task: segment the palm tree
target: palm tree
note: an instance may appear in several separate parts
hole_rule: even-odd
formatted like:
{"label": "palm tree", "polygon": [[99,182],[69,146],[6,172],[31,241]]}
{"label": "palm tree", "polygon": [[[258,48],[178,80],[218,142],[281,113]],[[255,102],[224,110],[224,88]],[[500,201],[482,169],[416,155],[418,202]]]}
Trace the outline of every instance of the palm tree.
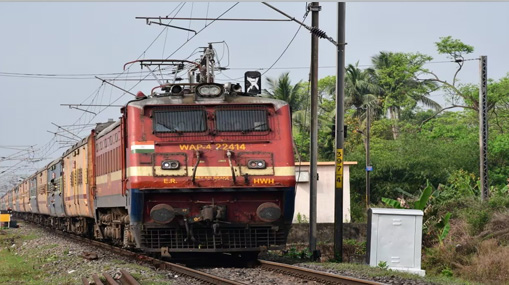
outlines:
{"label": "palm tree", "polygon": [[301,92],[303,88],[302,82],[300,81],[296,84],[292,86],[289,76],[289,72],[283,73],[278,79],[267,78],[268,89],[263,89],[262,96],[285,101],[289,104],[291,113],[300,110],[302,106],[304,97]]}
{"label": "palm tree", "polygon": [[300,132],[304,132],[309,133],[310,131],[310,116],[308,110],[299,110],[294,112],[293,111],[292,119],[292,123],[296,130]]}
{"label": "palm tree", "polygon": [[413,109],[420,103],[427,107],[438,110],[442,107],[436,102],[428,97],[429,93],[437,89],[436,82],[418,80],[417,75],[422,69],[422,65],[432,58],[419,54],[413,54],[386,52],[380,52],[379,54],[372,57],[373,68],[368,69],[368,72],[372,77],[377,85],[381,88],[379,106],[393,121],[393,136],[395,140],[399,134],[399,128],[397,124],[403,108],[408,108]]}
{"label": "palm tree", "polygon": [[350,64],[346,67],[345,82],[345,108],[355,108],[354,116],[360,118],[365,118],[365,111],[367,106],[370,106],[375,114],[381,108],[377,108],[378,104],[378,96],[381,94],[382,90],[376,83],[370,73],[366,70],[361,70],[358,66],[358,61],[355,66]]}

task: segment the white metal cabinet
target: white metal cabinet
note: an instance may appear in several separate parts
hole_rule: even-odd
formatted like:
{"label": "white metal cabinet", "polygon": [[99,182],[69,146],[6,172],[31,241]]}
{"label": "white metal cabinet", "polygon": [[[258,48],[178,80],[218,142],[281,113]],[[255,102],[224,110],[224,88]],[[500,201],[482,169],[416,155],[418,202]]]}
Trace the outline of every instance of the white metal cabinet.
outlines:
{"label": "white metal cabinet", "polygon": [[385,262],[390,269],[402,271],[406,271],[424,276],[425,271],[421,269],[422,226],[423,213],[421,210],[399,209],[373,208],[369,210],[368,231],[368,261],[371,266],[378,266],[380,262]]}

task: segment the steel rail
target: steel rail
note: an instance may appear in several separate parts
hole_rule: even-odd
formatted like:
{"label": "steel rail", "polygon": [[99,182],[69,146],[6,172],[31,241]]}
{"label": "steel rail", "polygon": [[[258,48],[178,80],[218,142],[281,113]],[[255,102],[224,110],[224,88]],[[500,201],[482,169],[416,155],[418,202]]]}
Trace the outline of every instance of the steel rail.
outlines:
{"label": "steel rail", "polygon": [[384,284],[368,280],[364,280],[351,277],[343,276],[320,271],[303,268],[285,264],[262,260],[258,260],[262,269],[273,271],[281,273],[288,275],[295,276],[304,279],[315,281],[325,284],[345,284],[349,285],[370,284]]}
{"label": "steel rail", "polygon": [[103,275],[106,280],[106,282],[110,285],[114,285],[119,283],[117,282],[111,277],[112,276],[106,273],[101,274]]}
{"label": "steel rail", "polygon": [[121,284],[136,285],[140,285],[140,283],[135,280],[130,273],[129,273],[125,270],[122,269],[120,270],[121,274],[122,274],[120,279],[121,283]]}
{"label": "steel rail", "polygon": [[94,274],[92,277],[93,281],[94,279],[94,284],[99,285],[104,285],[97,274]]}
{"label": "steel rail", "polygon": [[[55,231],[58,234],[65,237],[70,237],[85,243],[87,243],[112,252],[150,264],[159,269],[172,271],[191,278],[210,284],[220,284],[243,285],[247,285],[244,283],[227,279],[197,270],[192,269],[185,266],[180,265],[154,258],[141,254],[137,253],[98,241],[92,240],[72,234]],[[135,283],[127,283],[130,284],[137,284]],[[122,274],[123,278],[124,274]]]}

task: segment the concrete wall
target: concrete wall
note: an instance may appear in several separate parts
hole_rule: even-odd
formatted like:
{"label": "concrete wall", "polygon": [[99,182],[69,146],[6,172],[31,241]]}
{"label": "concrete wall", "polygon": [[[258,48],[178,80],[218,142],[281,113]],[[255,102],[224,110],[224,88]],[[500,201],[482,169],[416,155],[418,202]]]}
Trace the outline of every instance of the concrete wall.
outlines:
{"label": "concrete wall", "polygon": [[[366,241],[367,237],[367,224],[355,223],[344,223],[343,226],[343,240],[351,239],[359,241]],[[309,243],[309,223],[303,223],[299,224],[293,224],[289,234],[287,242],[288,244],[299,243]],[[334,223],[317,223],[317,241],[321,243],[334,243]]]}
{"label": "concrete wall", "polygon": [[[318,162],[317,170],[319,178],[317,185],[317,223],[334,223],[334,217],[335,171],[335,162]],[[309,162],[304,162],[300,163],[296,162],[296,174],[297,180],[294,222],[297,222],[297,216],[300,212],[301,217],[305,217],[309,223],[309,199],[310,195],[309,190],[310,186],[309,179]],[[349,223],[351,219],[350,212],[350,166],[358,164],[355,162],[344,162],[344,166],[343,177],[344,181],[343,190],[343,222]]]}

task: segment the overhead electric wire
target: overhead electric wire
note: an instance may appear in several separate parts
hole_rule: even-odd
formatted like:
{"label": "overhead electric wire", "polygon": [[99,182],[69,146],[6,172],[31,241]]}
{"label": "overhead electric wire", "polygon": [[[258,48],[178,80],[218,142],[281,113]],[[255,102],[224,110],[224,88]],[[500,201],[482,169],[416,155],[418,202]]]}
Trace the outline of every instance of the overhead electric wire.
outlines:
{"label": "overhead electric wire", "polygon": [[240,3],[238,2],[237,2],[229,8],[217,17],[214,19],[208,24],[207,24],[194,35],[186,41],[180,46],[171,54],[167,57],[165,58],[168,59],[177,52],[191,40],[195,37],[201,32],[216,21],[232,9],[237,5]]}
{"label": "overhead electric wire", "polygon": [[[167,28],[168,30],[168,27],[165,27],[156,37],[143,52],[139,55],[137,59],[141,58],[141,56],[143,56],[158,39]],[[178,11],[176,12],[175,16],[177,15],[186,4],[188,2],[180,2],[174,9],[174,10],[167,15],[167,17],[173,13],[178,8]],[[178,7],[181,5],[182,5],[179,9]],[[168,22],[171,23],[171,22],[172,21]]]}
{"label": "overhead electric wire", "polygon": [[[299,27],[294,35],[283,51],[273,64],[263,73],[261,74],[263,75],[267,73],[282,57],[286,52],[290,46],[293,42],[299,32],[302,27],[303,26],[299,26]],[[307,18],[309,11],[306,11],[306,12],[303,18],[303,22]]]}
{"label": "overhead electric wire", "polygon": [[[10,77],[31,78],[54,79],[75,79],[79,80],[82,79],[95,79],[94,75],[95,76],[119,76],[125,73],[124,72],[118,73],[120,72],[102,73],[40,73],[18,72],[12,72],[0,71],[0,77]],[[149,71],[142,70],[132,73],[149,73]]]}
{"label": "overhead electric wire", "polygon": [[[191,8],[190,17],[191,19],[193,14],[194,8],[194,2],[191,2]],[[188,33],[187,36],[189,40],[189,33],[191,29],[191,20],[189,20],[188,31]]]}
{"label": "overhead electric wire", "polygon": [[[207,25],[200,30],[193,36],[186,41],[165,59],[168,59],[181,49],[181,48],[191,40],[197,35],[213,23],[218,19],[228,12],[238,4],[240,3],[238,2],[237,2],[229,8],[224,12],[214,19]],[[146,74],[144,78],[141,79],[129,89],[127,90],[130,91],[133,89],[139,84],[145,80],[150,74]],[[123,97],[126,93],[124,91],[124,94],[123,94],[109,104],[110,105],[111,105],[116,102]],[[96,114],[89,122],[96,116],[100,113],[104,111],[107,107],[105,107]]]}
{"label": "overhead electric wire", "polygon": [[[91,79],[96,80],[95,76],[109,76],[122,75],[125,73],[101,73],[79,74],[50,74],[28,73],[0,72],[0,77],[14,77],[25,78],[48,79],[67,79],[71,80],[76,79],[80,80],[83,79]],[[303,69],[307,69],[310,67],[302,66],[290,66],[288,67],[236,67],[228,68],[228,70],[258,70],[277,69],[292,70]],[[437,61],[427,62],[423,65],[430,64],[453,63],[457,61],[451,60],[446,61]],[[113,78],[105,78],[105,80],[110,81],[124,81],[127,79],[118,79],[118,77]],[[138,71],[136,72],[130,72],[131,74],[150,74],[150,71]],[[136,79],[139,80],[137,75],[133,75],[128,78],[127,77],[128,81]],[[375,65],[369,64],[360,64],[359,67],[372,67]],[[319,68],[336,68],[336,66],[319,66]],[[475,61],[479,59],[474,58],[472,59],[466,59],[462,61]],[[154,80],[152,79],[143,79],[146,80]],[[187,59],[192,56],[191,54]]]}
{"label": "overhead electric wire", "polygon": [[[152,46],[162,34],[169,27],[165,27],[156,37],[142,53],[138,56],[136,60],[140,59]],[[186,2],[180,2],[167,16],[167,17],[175,12],[175,17],[181,11],[184,6],[185,6]],[[128,91],[130,91],[135,87],[141,82],[147,78],[151,73],[149,72],[148,71],[144,78],[139,80],[135,85],[131,87]],[[101,113],[109,107],[106,107],[96,113],[98,114],[96,115],[90,119],[88,123],[90,123],[97,115]],[[115,79],[119,77],[127,71],[129,74],[129,71],[132,65],[131,64],[125,71],[118,75]],[[125,95],[125,91],[122,95],[108,105],[111,105],[117,101]],[[140,72],[140,76],[142,75]]]}
{"label": "overhead electric wire", "polygon": [[[264,75],[273,68],[275,64],[279,61],[286,52],[298,34],[302,27],[301,24],[290,41],[282,52],[279,56],[273,63],[271,66],[267,68],[265,72],[261,74],[262,76]],[[232,78],[221,72],[221,74],[222,74],[227,77],[231,80],[239,80],[243,78],[243,77],[236,78]],[[304,16],[302,21],[305,21],[309,13],[307,10]],[[305,67],[308,68],[310,67]]]}
{"label": "overhead electric wire", "polygon": [[[56,135],[54,135],[49,141],[40,147],[36,149],[33,149],[34,146],[31,146],[32,151],[32,157],[35,157],[35,152],[42,154],[37,156],[41,157],[47,157],[59,150],[60,148],[52,152],[48,156],[48,154],[56,144]],[[98,90],[99,91],[102,85],[98,88],[88,96],[82,102],[86,101],[90,97],[95,94],[97,95]],[[81,116],[75,121],[78,122],[83,115]],[[30,157],[30,154],[27,154],[26,157]],[[26,166],[22,166],[20,167],[24,167]]]}
{"label": "overhead electric wire", "polygon": [[[309,66],[290,66],[286,67],[235,67],[231,67],[226,69],[229,70],[256,70],[260,71],[269,69],[280,70],[286,70],[309,69]],[[447,61],[439,61],[427,62],[423,65],[430,64],[450,63],[454,63],[457,61],[451,60]],[[357,66],[362,67],[374,67],[374,65],[372,64],[360,64]],[[322,68],[337,68],[337,66],[319,66],[320,70]],[[462,61],[472,61],[479,60],[475,58],[473,59],[466,59]]]}
{"label": "overhead electric wire", "polygon": [[[238,2],[237,2],[217,17],[211,21],[208,25],[206,25],[190,38],[187,40],[172,53],[165,59],[168,59],[181,49],[184,46],[197,35],[204,30],[218,19],[220,18],[232,9],[237,5],[240,3]],[[131,91],[133,89],[139,84],[145,80],[151,74],[146,74],[145,77],[140,80],[129,89],[127,89],[127,91]],[[99,111],[90,119],[88,123],[89,123],[98,115],[108,108],[107,106]],[[125,92],[113,101],[109,103],[109,106],[113,104],[122,98],[126,94]]]}
{"label": "overhead electric wire", "polygon": [[0,145],[0,149],[9,149],[18,150],[23,149],[23,150],[27,148],[32,147],[32,145]]}
{"label": "overhead electric wire", "polygon": [[[110,98],[110,102],[107,106],[100,110],[96,112],[96,114],[92,116],[93,117],[89,119],[87,123],[90,123],[94,118],[105,110],[114,103],[121,99],[126,93],[125,91],[124,93],[111,102]],[[150,74],[151,73],[148,73],[135,84],[129,89],[126,91],[130,91],[133,89],[139,84],[145,80]],[[164,30],[163,28],[163,30],[145,50],[140,55],[137,59],[137,60],[146,53],[146,52],[160,36]],[[130,65],[122,74],[126,73],[127,70],[127,74],[128,73],[131,67]],[[180,3],[182,4],[181,8],[175,13],[178,14],[185,4]],[[120,74],[114,79],[115,80],[122,75]],[[173,10],[175,11],[180,5],[180,4]],[[103,91],[103,95],[100,97],[102,98],[104,94],[104,89]],[[81,118],[85,114],[82,114]],[[172,10],[172,12],[170,14],[174,12]],[[167,28],[166,26],[165,29]],[[102,99],[101,102],[102,104]]]}
{"label": "overhead electric wire", "polygon": [[[123,72],[119,73],[81,74],[59,74],[27,73],[0,72],[0,77],[17,77],[41,79],[90,79],[86,77],[98,75],[115,76],[107,79],[113,81],[126,81],[125,85],[127,85],[127,81],[135,79],[139,81],[127,90],[133,89],[146,79],[151,74],[147,71],[130,72],[130,67]],[[100,109],[100,107],[87,107],[87,110],[99,110],[95,116],[87,113],[82,113],[73,125],[65,125],[66,129],[79,130],[75,133],[79,135],[89,126],[93,126],[95,124],[90,124],[97,116],[106,110],[107,107]],[[52,154],[60,150],[62,147],[55,150],[54,148],[57,143],[58,138],[54,137],[39,148],[31,150],[31,154],[27,155],[33,157],[35,152],[38,154]],[[265,70],[264,75],[270,70],[281,69],[301,69],[310,67],[274,67],[277,63],[284,55],[300,30],[298,30],[287,46],[276,60],[271,66],[258,68],[258,70]],[[92,103],[104,100],[107,90],[102,82],[101,85],[88,96],[81,103],[89,102],[90,98]],[[238,1],[215,19],[211,19],[210,23],[206,22],[203,28],[197,32],[197,34],[189,38],[180,46],[167,57],[167,59],[175,54],[197,35],[236,6]],[[141,58],[157,41],[165,31],[168,32],[168,27],[164,27],[161,31],[140,55],[137,59]],[[176,16],[185,6],[187,2],[180,2],[167,17],[173,14]],[[112,101],[113,91],[111,88],[108,101],[110,106],[125,96],[125,92]],[[433,63],[448,63],[456,61],[444,61],[440,62],[429,62],[426,64]],[[163,55],[164,55],[166,47],[166,37],[163,49]],[[320,68],[337,68],[334,66],[323,66]],[[228,70],[243,69],[249,68],[228,68]],[[207,18],[209,7],[209,2],[207,5]],[[463,61],[476,60],[478,59],[466,59]],[[39,157],[46,157],[46,155],[36,155]],[[189,57],[194,56],[194,52]],[[81,130],[78,125],[82,126]]]}
{"label": "overhead electric wire", "polygon": [[[167,28],[166,26],[155,38],[148,46],[137,58],[137,60],[141,58],[152,46],[159,38],[162,34]],[[186,2],[181,2],[172,10],[168,16],[172,14],[177,10],[175,14],[175,16],[179,13],[181,9],[185,6]],[[115,73],[116,77],[112,79],[112,81],[119,80],[118,78],[127,72],[128,75],[130,71],[130,67],[127,68],[127,69],[120,73]],[[88,124],[89,123],[100,113],[104,111],[107,107],[103,109],[95,113],[97,114],[88,120]],[[81,122],[81,119],[87,114],[83,113],[75,122],[76,123]],[[150,74],[149,71],[144,71],[142,72],[135,72],[140,74],[140,76],[144,73]],[[92,104],[97,98],[98,92],[97,92],[92,101]],[[101,97],[101,102],[104,95],[104,88]],[[99,90],[102,86],[103,88],[104,82],[102,82],[100,88],[99,86]],[[84,126],[83,129],[78,133],[81,133],[85,128]],[[121,95],[122,98],[125,94],[125,93]],[[111,100],[111,92],[110,94],[110,102]],[[87,107],[86,110],[89,110],[89,107]],[[85,100],[80,103],[83,103],[86,99]],[[95,80],[95,76],[94,74],[94,78]],[[139,82],[135,85],[139,84]],[[90,96],[86,98],[88,99]],[[110,105],[112,104],[111,102]]]}

